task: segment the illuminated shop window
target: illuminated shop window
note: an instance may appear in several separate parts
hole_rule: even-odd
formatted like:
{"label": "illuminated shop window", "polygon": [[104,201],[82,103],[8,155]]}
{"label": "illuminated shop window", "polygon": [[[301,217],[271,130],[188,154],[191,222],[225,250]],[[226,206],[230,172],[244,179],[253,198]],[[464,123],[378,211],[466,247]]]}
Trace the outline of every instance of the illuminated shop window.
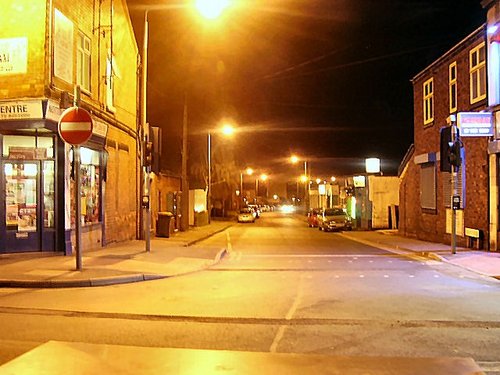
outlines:
{"label": "illuminated shop window", "polygon": [[25,160],[44,159],[49,159],[54,158],[54,141],[53,137],[22,136],[14,135],[3,135],[3,157],[10,159],[21,159]]}
{"label": "illuminated shop window", "polygon": [[[80,169],[81,193],[80,199],[81,209],[81,220],[82,224],[88,224],[99,223],[101,220],[101,177],[100,152],[84,147],[80,147],[80,156],[81,160]],[[71,184],[71,200],[72,212],[76,211],[74,187],[74,182],[72,179]],[[72,225],[75,225],[74,216],[72,216]],[[72,161],[72,153],[70,158]]]}

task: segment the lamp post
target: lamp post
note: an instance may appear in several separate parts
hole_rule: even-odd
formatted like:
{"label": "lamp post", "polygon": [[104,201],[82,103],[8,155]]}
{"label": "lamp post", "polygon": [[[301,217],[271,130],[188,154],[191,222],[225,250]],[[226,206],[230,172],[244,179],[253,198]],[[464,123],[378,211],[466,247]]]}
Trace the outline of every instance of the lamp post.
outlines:
{"label": "lamp post", "polygon": [[242,172],[240,172],[240,210],[243,205],[244,196],[243,195],[243,174],[252,175],[253,173],[253,169],[249,167],[245,169],[244,174],[242,170]]}
{"label": "lamp post", "polygon": [[[149,136],[147,121],[147,88],[148,54],[148,43],[149,27],[148,16],[149,10],[146,8],[144,16],[144,30],[143,39],[142,60],[141,73],[142,71],[140,108],[141,116],[140,126],[141,148],[142,154],[145,155],[145,149]],[[150,252],[150,233],[151,221],[150,198],[150,181],[149,170],[144,161],[144,157],[143,155],[142,168],[142,185],[141,206],[143,237],[145,240],[145,248],[147,252]]]}
{"label": "lamp post", "polygon": [[[304,191],[305,199],[306,211],[310,210],[309,209],[309,179],[308,168],[308,164],[307,160],[304,159],[304,174],[301,178],[301,182],[302,180],[305,184],[306,183]],[[293,155],[289,158],[292,164],[297,164],[300,160],[299,156]]]}
{"label": "lamp post", "polygon": [[[208,163],[207,194],[207,199],[208,221],[209,225],[211,221],[211,209],[212,177],[212,163],[211,158],[212,160],[211,141],[212,135],[209,129],[207,136],[207,159]],[[218,131],[225,136],[229,137],[233,135],[235,130],[233,126],[228,123],[224,123]]]}
{"label": "lamp post", "polygon": [[[142,174],[141,214],[142,236],[145,240],[145,247],[147,252],[150,252],[151,209],[150,204],[150,168],[144,164],[144,159],[145,149],[149,140],[149,127],[147,121],[147,96],[148,62],[149,24],[148,17],[149,9],[146,9],[144,15],[144,22],[141,71],[141,88],[140,93],[141,99],[139,103],[140,107],[140,123],[139,127],[140,147],[141,155],[143,155],[142,168],[141,172]],[[220,16],[230,4],[230,0],[226,0],[215,2],[208,0],[197,0],[195,6],[203,17],[207,19],[214,19]],[[183,193],[183,197],[188,197],[188,192],[186,191],[186,186],[182,186]],[[187,158],[186,151],[183,146],[183,158]],[[187,177],[183,175],[183,184],[187,181]],[[183,205],[188,203],[187,199],[183,199]],[[188,134],[183,129],[183,131],[183,136]],[[185,163],[183,160],[183,171]]]}
{"label": "lamp post", "polygon": [[[259,180],[263,182],[267,181],[269,177],[267,174],[263,173],[262,173],[256,181],[257,181],[257,196],[259,192]],[[267,188],[266,191],[265,197],[267,198]]]}

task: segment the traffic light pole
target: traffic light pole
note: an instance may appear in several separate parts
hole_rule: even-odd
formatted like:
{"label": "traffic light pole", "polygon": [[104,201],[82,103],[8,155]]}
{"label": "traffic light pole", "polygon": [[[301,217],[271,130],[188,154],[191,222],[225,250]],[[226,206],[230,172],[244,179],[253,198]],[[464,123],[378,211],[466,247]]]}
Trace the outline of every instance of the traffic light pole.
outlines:
{"label": "traffic light pole", "polygon": [[[456,211],[459,207],[454,198],[458,196],[457,185],[458,187],[457,176],[457,171],[459,167],[451,163],[451,198],[452,220],[452,224],[451,253],[456,255]],[[454,118],[451,121],[451,142],[453,146],[458,139],[457,130],[456,124]]]}

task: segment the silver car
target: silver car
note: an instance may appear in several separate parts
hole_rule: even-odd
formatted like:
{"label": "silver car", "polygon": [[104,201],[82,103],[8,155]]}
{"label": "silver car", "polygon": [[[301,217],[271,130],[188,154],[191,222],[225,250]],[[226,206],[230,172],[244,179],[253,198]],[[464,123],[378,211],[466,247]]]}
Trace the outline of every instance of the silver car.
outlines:
{"label": "silver car", "polygon": [[242,208],[239,213],[237,218],[238,222],[242,223],[247,222],[251,222],[251,223],[255,222],[255,218],[253,210],[250,208]]}
{"label": "silver car", "polygon": [[343,209],[339,208],[329,208],[323,210],[319,213],[317,217],[319,231],[320,230],[328,231],[333,230],[352,230],[352,221],[350,217]]}

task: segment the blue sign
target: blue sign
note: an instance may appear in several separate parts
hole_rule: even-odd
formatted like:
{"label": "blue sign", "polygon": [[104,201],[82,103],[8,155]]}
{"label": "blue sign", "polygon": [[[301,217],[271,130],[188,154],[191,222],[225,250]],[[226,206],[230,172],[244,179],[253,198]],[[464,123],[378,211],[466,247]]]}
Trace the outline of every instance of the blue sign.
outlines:
{"label": "blue sign", "polygon": [[457,125],[460,130],[460,135],[463,137],[471,137],[494,136],[493,117],[491,112],[459,112],[457,116]]}

